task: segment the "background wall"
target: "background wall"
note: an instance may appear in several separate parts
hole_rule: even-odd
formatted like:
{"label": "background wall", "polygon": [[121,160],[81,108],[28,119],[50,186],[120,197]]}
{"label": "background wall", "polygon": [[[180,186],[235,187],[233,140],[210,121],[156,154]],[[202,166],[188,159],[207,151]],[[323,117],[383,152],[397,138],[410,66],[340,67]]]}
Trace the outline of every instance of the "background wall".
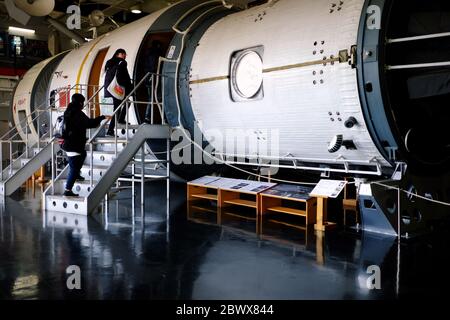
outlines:
{"label": "background wall", "polygon": [[[0,76],[0,137],[4,135],[8,131],[10,127],[9,125],[11,120],[11,109],[10,104],[12,100],[12,96],[13,90],[17,82],[18,77],[10,77]],[[5,160],[9,157],[9,153],[7,148],[3,148],[3,159]]]}

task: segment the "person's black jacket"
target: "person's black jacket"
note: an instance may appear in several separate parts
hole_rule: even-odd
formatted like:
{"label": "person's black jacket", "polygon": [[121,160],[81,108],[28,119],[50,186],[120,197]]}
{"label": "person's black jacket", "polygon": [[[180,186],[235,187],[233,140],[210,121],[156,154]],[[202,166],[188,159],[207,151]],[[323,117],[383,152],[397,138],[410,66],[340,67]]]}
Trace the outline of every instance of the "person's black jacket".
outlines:
{"label": "person's black jacket", "polygon": [[126,96],[132,91],[133,87],[127,67],[127,63],[125,59],[120,58],[114,57],[107,61],[105,66],[105,70],[104,95],[106,97],[113,97],[107,89],[109,85],[112,81],[117,71],[117,78],[118,84],[124,87]]}
{"label": "person's black jacket", "polygon": [[94,119],[90,119],[79,107],[74,105],[71,102],[64,114],[65,128],[64,137],[64,142],[62,146],[62,149],[69,152],[75,152],[82,153],[85,149],[85,145],[87,140],[86,136],[86,132],[88,128],[95,128],[99,126],[101,122],[105,119],[105,116],[100,116]]}

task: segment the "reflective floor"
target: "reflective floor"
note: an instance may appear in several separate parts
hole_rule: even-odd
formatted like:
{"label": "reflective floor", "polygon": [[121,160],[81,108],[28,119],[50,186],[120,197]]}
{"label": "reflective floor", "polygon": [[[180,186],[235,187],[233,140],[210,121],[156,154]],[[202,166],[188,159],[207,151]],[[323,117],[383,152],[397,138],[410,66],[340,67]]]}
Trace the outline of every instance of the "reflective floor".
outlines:
{"label": "reflective floor", "polygon": [[[166,206],[165,185],[154,183],[147,186],[145,212],[141,210],[138,198],[134,212],[129,191],[124,191],[112,197],[107,208],[103,207],[89,218],[60,213],[41,213],[39,190],[33,198],[31,191],[21,190],[14,197],[6,199],[0,212],[0,299],[259,299],[392,299],[414,295],[427,297],[445,295],[450,282],[447,272],[450,253],[450,240],[445,233],[438,233],[431,237],[421,238],[399,245],[394,240],[338,228],[322,237],[311,230],[302,230],[279,224],[271,226],[269,221],[264,226],[262,234],[257,236],[255,232],[255,224],[251,217],[246,218],[220,213],[197,206],[188,208],[185,202],[185,185],[173,183],[169,213]],[[71,265],[78,265],[81,271],[81,290],[68,290],[66,268]],[[380,267],[380,289],[369,289],[367,285],[378,283],[368,272],[368,266]]]}

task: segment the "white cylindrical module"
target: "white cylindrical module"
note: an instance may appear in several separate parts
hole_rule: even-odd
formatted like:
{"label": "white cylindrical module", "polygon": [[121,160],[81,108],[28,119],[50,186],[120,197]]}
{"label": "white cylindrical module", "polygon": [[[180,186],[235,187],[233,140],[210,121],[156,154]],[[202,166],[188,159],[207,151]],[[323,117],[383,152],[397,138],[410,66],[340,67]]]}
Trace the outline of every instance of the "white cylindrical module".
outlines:
{"label": "white cylindrical module", "polygon": [[[283,0],[276,1],[224,17],[209,28],[200,40],[193,56],[190,73],[191,105],[195,119],[205,136],[215,135],[216,139],[210,141],[217,153],[238,156],[254,157],[260,155],[249,143],[230,144],[226,141],[267,141],[268,157],[328,164],[342,163],[370,166],[390,166],[389,162],[382,156],[373,142],[365,124],[358,91],[357,70],[349,61],[352,49],[357,43],[359,25],[364,3],[362,0],[347,0],[338,5],[322,0]],[[331,146],[337,142],[352,141],[352,147]],[[344,124],[351,118],[355,123],[350,129]],[[225,137],[223,141],[216,136]]]}
{"label": "white cylindrical module", "polygon": [[[35,117],[31,115],[37,107],[36,88],[38,88],[39,104],[45,103],[42,109],[48,108],[51,101],[53,101],[58,113],[63,112],[70,100],[70,96],[74,93],[82,93],[88,99],[95,93],[97,89],[102,87],[104,82],[104,70],[106,62],[112,57],[117,49],[122,48],[127,52],[127,68],[132,79],[136,85],[144,74],[146,63],[146,52],[153,40],[161,41],[167,45],[174,33],[171,28],[175,21],[187,11],[202,2],[201,0],[191,0],[181,2],[160,10],[131,23],[99,37],[77,48],[42,62],[30,69],[20,81],[15,91],[13,107],[14,120],[21,137],[25,140],[25,134],[19,124],[19,117]],[[129,114],[129,122],[138,123],[138,111],[132,102]],[[37,141],[38,131],[35,123],[30,123],[30,135],[32,140]],[[141,88],[140,94],[144,96],[144,104],[140,103],[140,108],[145,111],[146,106],[145,101],[147,90],[145,84]],[[104,102],[104,89],[93,102]],[[95,113],[99,115],[100,111],[97,103]],[[54,100],[49,98],[55,93]]]}
{"label": "white cylindrical module", "polygon": [[[72,50],[61,62],[58,67],[59,73],[55,74],[50,85],[50,91],[55,90],[59,90],[64,87],[69,88],[76,84],[78,85],[72,93],[78,92],[83,94],[88,99],[99,89],[103,86],[104,80],[104,71],[106,62],[113,57],[116,50],[120,48],[124,49],[127,53],[127,65],[130,76],[133,77],[138,52],[142,44],[144,38],[149,28],[160,15],[163,11],[159,11],[136,21],[93,40],[77,49]],[[129,114],[131,123],[137,123],[136,114],[132,106]],[[99,94],[98,101],[102,100],[104,96],[104,89]],[[57,107],[66,107],[57,102]],[[101,110],[97,110],[97,115],[100,111]]]}
{"label": "white cylindrical module", "polygon": [[[55,66],[63,56],[63,54],[52,57],[41,62],[32,67],[19,81],[14,93],[12,107],[13,120],[20,137],[24,140],[29,139],[30,144],[37,142],[38,130],[36,123],[42,124],[47,120],[44,115],[36,111],[38,109],[43,110],[47,107],[46,104],[48,93],[48,79],[52,74]],[[25,129],[28,122],[28,133]]]}
{"label": "white cylindrical module", "polygon": [[[448,126],[450,115],[447,105],[450,94],[450,48],[448,42],[450,7],[445,0],[410,0],[406,11],[402,0],[272,0],[243,11],[225,6],[223,1],[186,0],[177,3],[93,40],[78,48],[42,62],[30,69],[16,87],[13,102],[14,122],[23,140],[27,137],[20,122],[28,117],[55,92],[56,107],[63,111],[72,93],[81,92],[88,99],[103,85],[105,64],[119,48],[126,49],[129,72],[136,85],[149,69],[160,74],[158,86],[151,91],[149,83],[137,90],[130,111],[130,123],[139,123],[151,110],[151,118],[160,111],[160,103],[149,104],[151,97],[163,102],[163,122],[190,134],[195,146],[205,148],[219,158],[219,166],[192,166],[198,155],[201,163],[205,158],[201,152],[189,152],[192,141],[183,141],[172,150],[171,156],[179,152],[183,161],[170,169],[184,178],[201,176],[221,169],[224,162],[255,167],[274,166],[290,170],[281,173],[289,175],[297,169],[336,174],[339,178],[351,176],[366,179],[369,175],[401,178],[400,187],[406,190],[415,190],[426,198],[448,202],[449,193],[447,176],[450,160]],[[397,219],[392,193],[372,188],[362,199],[363,223],[379,228],[382,222],[374,220],[374,207],[383,208],[389,223],[395,227]],[[402,215],[408,214],[413,231],[415,222],[420,222],[422,214],[417,209],[428,211],[429,203],[402,199]],[[150,138],[146,144],[155,157],[166,157],[159,141]],[[29,122],[31,144],[42,132],[39,123]],[[159,44],[163,60],[149,54]],[[103,90],[93,102],[103,102]],[[150,61],[161,68],[148,68]],[[71,92],[60,91],[75,86]],[[102,111],[95,107],[95,116]]]}
{"label": "white cylindrical module", "polygon": [[[432,68],[407,72],[408,65],[393,68],[387,64],[425,63],[415,58],[424,50],[431,57],[437,52],[440,60],[448,60],[447,50],[441,38],[432,37],[428,48],[401,47],[400,41],[384,41],[390,37],[427,36],[428,28],[445,35],[446,27],[437,23],[440,12],[424,14],[420,0],[414,0],[409,13],[402,16],[401,1],[369,0],[348,0],[332,2],[325,0],[285,0],[271,1],[242,11],[226,8],[221,1],[187,0],[154,13],[100,37],[66,54],[39,64],[28,72],[18,85],[14,98],[14,118],[20,134],[25,137],[19,125],[19,111],[29,114],[36,108],[32,99],[35,95],[50,97],[51,92],[78,85],[69,95],[78,91],[90,98],[95,90],[103,85],[105,64],[119,47],[127,51],[128,70],[136,85],[146,72],[147,54],[153,41],[157,40],[164,45],[165,58],[159,71],[163,76],[159,87],[164,101],[165,120],[173,127],[183,124],[194,138],[196,127],[205,136],[217,155],[252,159],[281,161],[283,167],[342,172],[346,174],[390,174],[398,161],[404,161],[410,166],[417,163],[425,169],[445,167],[448,159],[448,138],[435,139],[443,135],[432,130],[448,118],[441,101],[446,94],[445,73]],[[133,98],[144,103],[130,108],[130,123],[139,123],[151,97],[148,88],[142,87]],[[68,97],[61,99],[62,92],[55,97],[57,107],[65,107]],[[423,110],[427,110],[429,126],[423,126]],[[430,10],[437,3],[444,7],[441,0],[432,0]],[[434,89],[416,91],[418,86]],[[103,100],[103,90],[95,102]],[[195,171],[188,166],[181,170]],[[37,130],[32,128],[32,134],[37,136]]]}
{"label": "white cylindrical module", "polygon": [[[31,113],[31,97],[33,85],[37,78],[41,70],[43,69],[50,59],[41,62],[32,67],[23,77],[18,83],[14,93],[13,101],[12,105],[13,111],[13,118],[16,128],[22,138],[25,134],[22,129],[26,124],[27,118]],[[37,134],[36,129],[33,126],[31,134],[33,141],[38,141],[36,140]],[[23,122],[23,126],[19,123]]]}

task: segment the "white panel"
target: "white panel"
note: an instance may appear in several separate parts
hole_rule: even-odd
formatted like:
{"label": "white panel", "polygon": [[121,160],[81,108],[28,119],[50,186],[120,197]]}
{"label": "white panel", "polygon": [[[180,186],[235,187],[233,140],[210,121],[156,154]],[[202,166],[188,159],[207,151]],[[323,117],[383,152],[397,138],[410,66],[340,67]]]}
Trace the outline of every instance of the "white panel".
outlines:
{"label": "white panel", "polygon": [[[35,65],[29,70],[26,73],[23,77],[19,82],[14,93],[13,102],[13,119],[16,127],[21,138],[25,140],[26,136],[25,132],[23,132],[22,127],[25,124],[19,125],[19,111],[25,111],[26,116],[30,115],[32,111],[31,100],[31,94],[36,80],[41,72],[49,62],[55,58],[54,56]],[[30,126],[29,138],[30,144],[32,144],[37,141],[37,133],[34,128],[34,126]],[[32,106],[35,107],[44,107],[42,106]],[[31,124],[31,117],[29,121]],[[37,114],[33,115],[34,118]]]}
{"label": "white panel", "polygon": [[[223,134],[232,129],[268,132],[275,129],[279,134],[280,157],[291,156],[321,163],[332,163],[341,156],[354,163],[367,162],[376,157],[382,165],[389,166],[376,148],[366,128],[359,99],[356,72],[349,63],[336,63],[323,66],[323,64],[264,73],[263,85],[264,99],[256,101],[234,102],[230,99],[229,80],[206,81],[191,84],[193,112],[203,131],[218,130]],[[267,4],[225,17],[210,27],[201,40],[194,55],[191,72],[193,81],[229,75],[230,58],[235,51],[257,46],[264,46],[263,64],[265,69],[321,60],[332,55],[337,58],[340,50],[350,50],[357,42],[357,35],[360,17],[364,0],[344,0],[341,9],[330,12],[333,3],[339,2],[327,0],[281,0],[272,4]],[[347,150],[343,147],[335,154],[330,154],[326,148],[335,134],[343,134],[345,140],[353,140],[359,150]],[[345,128],[344,122],[350,115],[358,119],[358,125],[351,129]],[[237,146],[236,154],[252,154],[242,143]],[[227,151],[214,141],[213,146],[220,151]],[[270,137],[261,137],[261,133],[253,133],[261,139],[270,139]]]}

